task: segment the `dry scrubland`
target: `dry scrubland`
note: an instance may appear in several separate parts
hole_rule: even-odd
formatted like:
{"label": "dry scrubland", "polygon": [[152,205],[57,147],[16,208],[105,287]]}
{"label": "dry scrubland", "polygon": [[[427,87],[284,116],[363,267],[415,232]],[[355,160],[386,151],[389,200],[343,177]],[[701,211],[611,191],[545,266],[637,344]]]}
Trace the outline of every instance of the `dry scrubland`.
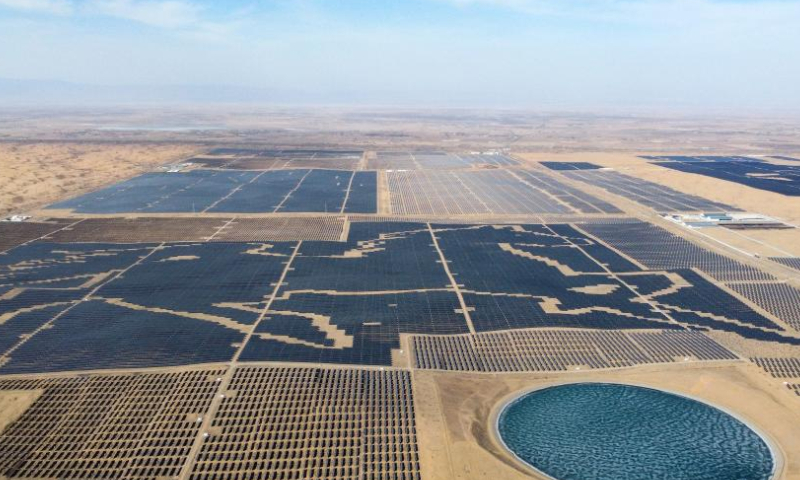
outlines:
{"label": "dry scrubland", "polygon": [[186,158],[198,149],[190,145],[89,144],[71,143],[0,143],[0,215],[23,212],[122,180],[150,170],[159,165]]}

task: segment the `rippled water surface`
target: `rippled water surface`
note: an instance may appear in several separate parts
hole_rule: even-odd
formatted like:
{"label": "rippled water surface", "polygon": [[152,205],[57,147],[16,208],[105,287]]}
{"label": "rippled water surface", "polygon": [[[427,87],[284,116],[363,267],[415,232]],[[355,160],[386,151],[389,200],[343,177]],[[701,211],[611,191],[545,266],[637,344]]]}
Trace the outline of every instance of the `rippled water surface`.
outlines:
{"label": "rippled water surface", "polygon": [[508,406],[500,416],[498,427],[503,441],[519,458],[545,473],[559,480],[764,480],[771,478],[773,459],[765,441],[742,422],[711,406],[686,398],[651,389],[622,385],[585,383],[552,387],[527,394]]}

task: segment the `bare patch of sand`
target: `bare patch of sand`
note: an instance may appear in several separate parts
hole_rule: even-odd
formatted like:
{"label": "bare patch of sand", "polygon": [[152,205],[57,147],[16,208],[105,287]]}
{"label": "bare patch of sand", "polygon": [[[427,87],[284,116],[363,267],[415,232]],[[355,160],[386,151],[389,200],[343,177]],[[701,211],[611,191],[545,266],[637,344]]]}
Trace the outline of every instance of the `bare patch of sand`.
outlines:
{"label": "bare patch of sand", "polygon": [[43,390],[22,390],[18,391],[12,390],[0,392],[0,432],[2,432],[7,426],[11,424],[24,414],[27,409],[43,394]]}

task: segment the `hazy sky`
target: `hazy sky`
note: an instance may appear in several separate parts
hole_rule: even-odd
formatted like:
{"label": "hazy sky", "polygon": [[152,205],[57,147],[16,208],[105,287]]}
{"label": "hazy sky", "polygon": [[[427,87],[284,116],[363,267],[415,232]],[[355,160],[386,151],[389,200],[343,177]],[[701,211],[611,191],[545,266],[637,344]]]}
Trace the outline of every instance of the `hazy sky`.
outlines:
{"label": "hazy sky", "polygon": [[543,105],[592,106],[680,105],[800,108],[800,0],[300,0],[296,1],[90,0],[0,0],[0,77],[8,79],[46,79],[98,85],[217,85],[263,89],[335,103],[346,102],[534,107]]}

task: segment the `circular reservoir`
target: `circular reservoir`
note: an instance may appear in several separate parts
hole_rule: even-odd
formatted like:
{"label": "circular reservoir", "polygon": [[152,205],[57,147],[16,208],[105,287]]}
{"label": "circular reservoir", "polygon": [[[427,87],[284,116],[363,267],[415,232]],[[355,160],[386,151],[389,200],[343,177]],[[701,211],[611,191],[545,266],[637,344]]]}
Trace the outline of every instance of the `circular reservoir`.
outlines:
{"label": "circular reservoir", "polygon": [[497,426],[500,437],[507,447],[522,461],[557,480],[766,480],[771,478],[775,463],[770,448],[763,438],[742,422],[721,410],[695,400],[653,389],[620,384],[578,383],[549,387],[523,395],[506,406],[499,416]]}

